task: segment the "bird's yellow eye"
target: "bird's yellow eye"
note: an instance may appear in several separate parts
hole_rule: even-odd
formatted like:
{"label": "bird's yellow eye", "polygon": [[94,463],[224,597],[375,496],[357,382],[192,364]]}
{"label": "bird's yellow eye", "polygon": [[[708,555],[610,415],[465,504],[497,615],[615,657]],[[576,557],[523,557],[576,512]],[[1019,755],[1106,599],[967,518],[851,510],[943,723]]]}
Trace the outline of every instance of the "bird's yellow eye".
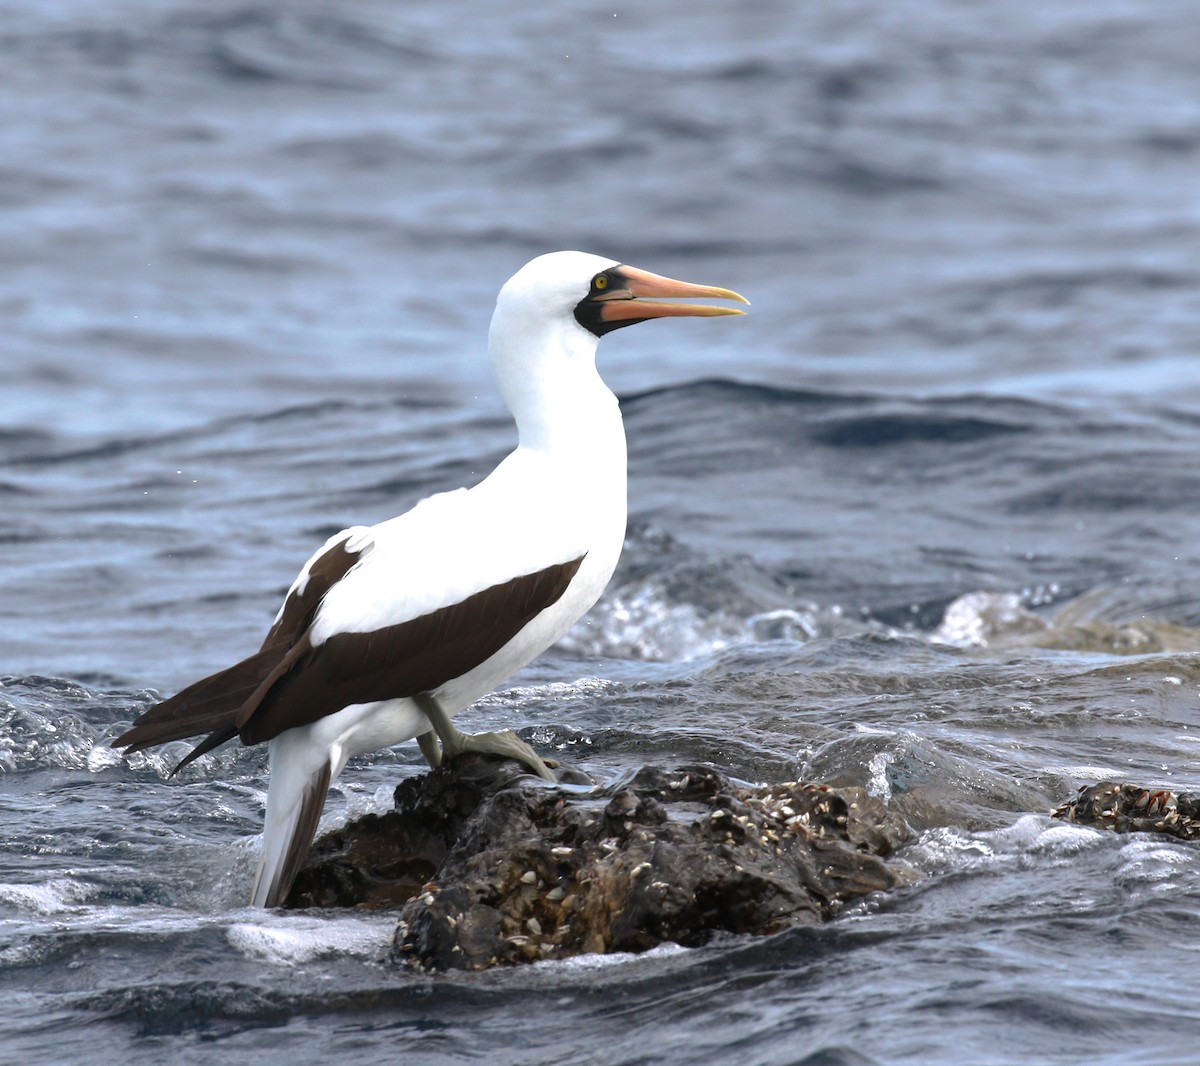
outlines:
{"label": "bird's yellow eye", "polygon": [[593,287],[598,290],[603,290],[607,288],[609,284],[609,278],[604,274],[598,274],[593,280]]}

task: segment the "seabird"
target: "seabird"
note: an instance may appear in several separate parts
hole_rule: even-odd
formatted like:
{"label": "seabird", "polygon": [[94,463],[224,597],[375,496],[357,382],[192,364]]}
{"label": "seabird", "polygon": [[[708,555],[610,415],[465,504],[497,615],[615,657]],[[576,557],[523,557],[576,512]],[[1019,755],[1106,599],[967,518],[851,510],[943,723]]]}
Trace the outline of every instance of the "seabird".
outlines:
{"label": "seabird", "polygon": [[659,317],[743,314],[721,305],[668,302],[673,298],[714,298],[748,303],[732,290],[684,283],[582,252],[564,251],[536,257],[510,278],[499,293],[489,332],[489,348],[500,390],[517,424],[518,447],[477,485],[431,496],[399,516],[372,526],[353,526],[334,535],[303,565],[257,654],[199,681],[146,711],[113,744],[129,751],[206,734],[174,771],[236,736],[246,745],[268,743],[270,772],[261,857],[251,892],[251,905],[273,907],[283,902],[310,847],[329,788],[350,758],[416,738],[431,766],[467,750],[515,757],[543,778],[554,780],[546,763],[511,731],[468,735],[457,730],[450,719],[550,647],[595,603],[615,570],[626,527],[626,441],[617,399],[600,378],[594,361],[599,338],[616,329]]}

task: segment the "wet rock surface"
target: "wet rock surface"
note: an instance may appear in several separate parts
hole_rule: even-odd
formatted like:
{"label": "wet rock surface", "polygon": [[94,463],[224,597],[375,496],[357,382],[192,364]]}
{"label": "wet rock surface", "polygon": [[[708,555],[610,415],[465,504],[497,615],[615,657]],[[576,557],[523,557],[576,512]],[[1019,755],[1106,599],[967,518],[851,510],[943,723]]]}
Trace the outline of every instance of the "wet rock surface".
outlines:
{"label": "wet rock surface", "polygon": [[668,940],[692,946],[719,932],[765,934],[830,918],[849,900],[911,882],[913,875],[904,865],[885,860],[910,834],[904,821],[863,789],[794,783],[757,788],[737,786],[709,768],[689,767],[668,771],[650,767],[605,788],[535,783],[515,763],[469,755],[397,787],[395,811],[365,817],[318,841],[289,898],[288,906],[402,907],[392,952],[398,962],[436,969],[471,969],[593,952],[641,951]]}
{"label": "wet rock surface", "polygon": [[1200,794],[1146,788],[1133,784],[1104,781],[1092,786],[1082,786],[1075,797],[1063,803],[1053,812],[1053,816],[1067,821],[1120,832],[1160,832],[1188,840],[1200,839]]}

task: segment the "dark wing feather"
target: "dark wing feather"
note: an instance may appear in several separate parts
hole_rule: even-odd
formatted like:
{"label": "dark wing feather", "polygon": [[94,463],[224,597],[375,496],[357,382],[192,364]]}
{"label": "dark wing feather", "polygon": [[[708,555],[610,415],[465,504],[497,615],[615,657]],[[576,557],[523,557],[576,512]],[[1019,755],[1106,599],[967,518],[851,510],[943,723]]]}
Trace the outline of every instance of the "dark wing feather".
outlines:
{"label": "dark wing feather", "polygon": [[312,560],[308,568],[308,577],[301,590],[295,586],[290,591],[279,615],[264,640],[263,648],[280,645],[290,647],[298,642],[311,624],[316,611],[330,588],[338,582],[370,551],[372,544],[368,541],[355,551],[346,550],[346,544],[358,530],[346,530],[337,541],[328,545],[322,553]]}
{"label": "dark wing feather", "polygon": [[213,731],[200,743],[195,746],[174,768],[169,776],[173,776],[186,766],[201,756],[232,739],[238,735],[236,728],[230,725],[221,727]]}
{"label": "dark wing feather", "polygon": [[257,689],[276,666],[287,650],[281,647],[269,647],[237,664],[194,683],[172,697],[153,706],[136,719],[131,728],[112,742],[114,747],[125,747],[131,752],[150,746],[177,740],[224,728],[231,724],[239,708]]}
{"label": "dark wing feather", "polygon": [[190,685],[181,692],[145,711],[127,731],[113,741],[113,747],[125,747],[131,752],[155,745],[207,733],[208,737],[175,768],[175,772],[195,758],[237,735],[235,723],[240,708],[262,685],[288,653],[294,642],[302,639],[318,606],[331,586],[341,579],[361,558],[362,552],[347,551],[345,546],[354,531],[348,531],[311,561],[302,591],[293,588],[259,652],[238,663]]}
{"label": "dark wing feather", "polygon": [[583,556],[488,588],[456,604],[403,623],[372,632],[336,634],[314,649],[306,637],[291,647],[256,692],[242,707],[235,722],[245,744],[264,742],[290,728],[311,723],[352,704],[404,697],[433,690],[479,665],[501,649],[535,617],[562,597],[583,561]]}

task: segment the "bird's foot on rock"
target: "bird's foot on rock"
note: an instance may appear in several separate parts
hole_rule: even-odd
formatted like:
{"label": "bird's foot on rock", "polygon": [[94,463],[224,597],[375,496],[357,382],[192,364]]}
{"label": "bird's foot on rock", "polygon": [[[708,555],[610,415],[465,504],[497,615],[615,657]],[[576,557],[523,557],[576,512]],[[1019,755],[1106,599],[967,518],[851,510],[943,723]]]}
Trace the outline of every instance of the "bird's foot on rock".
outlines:
{"label": "bird's foot on rock", "polygon": [[[533,773],[546,780],[553,782],[557,780],[550,768],[560,765],[555,760],[542,758],[525,742],[512,731],[472,734],[458,733],[462,745],[460,751],[494,755],[512,759],[529,768]],[[447,750],[447,755],[453,756],[461,752]]]}
{"label": "bird's foot on rock", "polygon": [[420,735],[417,742],[432,768],[440,765],[442,753],[448,759],[466,752],[499,756],[517,761],[545,780],[553,782],[557,780],[550,768],[559,766],[555,760],[544,760],[525,742],[511,731],[466,734],[456,728],[443,708],[433,697],[424,695],[413,698],[431,724],[441,743],[441,753],[437,749],[437,743],[430,732]]}

